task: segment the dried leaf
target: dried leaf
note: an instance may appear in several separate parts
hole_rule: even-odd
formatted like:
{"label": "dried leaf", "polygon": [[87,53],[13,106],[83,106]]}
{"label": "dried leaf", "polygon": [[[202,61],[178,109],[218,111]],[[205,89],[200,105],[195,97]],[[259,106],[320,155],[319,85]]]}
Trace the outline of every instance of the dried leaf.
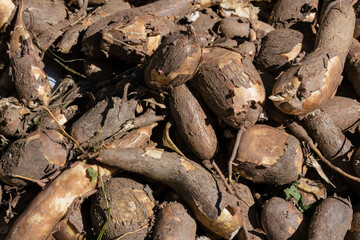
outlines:
{"label": "dried leaf", "polygon": [[323,171],[320,165],[315,158],[311,155],[309,155],[306,160],[306,162],[307,166],[315,168],[315,169],[322,179],[329,184],[335,188],[337,188],[331,182]]}
{"label": "dried leaf", "polygon": [[162,138],[163,144],[164,146],[169,148],[173,150],[179,154],[185,157],[185,156],[178,148],[173,142],[170,137],[170,129],[172,125],[171,122],[167,122],[164,130]]}

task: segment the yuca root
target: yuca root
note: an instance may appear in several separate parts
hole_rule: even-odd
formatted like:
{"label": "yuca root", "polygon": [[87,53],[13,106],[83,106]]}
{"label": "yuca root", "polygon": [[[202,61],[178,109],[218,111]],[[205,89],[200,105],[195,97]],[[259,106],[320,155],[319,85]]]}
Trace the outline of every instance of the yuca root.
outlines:
{"label": "yuca root", "polygon": [[134,148],[132,149],[108,149],[101,151],[97,160],[105,164],[136,173],[144,175],[158,181],[165,183],[174,189],[180,195],[193,211],[197,219],[206,227],[211,231],[227,239],[232,239],[243,225],[243,220],[241,216],[241,209],[239,209],[237,198],[220,189],[217,183],[211,174],[198,164],[175,153],[166,152],[159,149],[148,149]]}

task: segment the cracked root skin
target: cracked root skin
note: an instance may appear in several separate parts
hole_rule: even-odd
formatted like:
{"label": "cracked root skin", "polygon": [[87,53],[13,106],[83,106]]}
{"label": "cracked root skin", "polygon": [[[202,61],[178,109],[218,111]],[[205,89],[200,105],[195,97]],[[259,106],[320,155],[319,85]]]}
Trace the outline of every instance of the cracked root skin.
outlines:
{"label": "cracked root skin", "polygon": [[335,95],[337,88],[341,82],[342,78],[341,74],[343,70],[345,59],[350,47],[354,29],[355,16],[354,11],[350,5],[345,3],[341,4],[338,2],[327,6],[327,9],[323,11],[327,14],[322,18],[318,35],[316,42],[315,49],[311,54],[307,55],[301,64],[292,67],[283,73],[275,84],[273,90],[273,94],[270,98],[278,108],[286,114],[295,115],[300,115],[308,113],[314,110],[327,101],[327,100]]}
{"label": "cracked root skin", "polygon": [[316,209],[312,217],[309,228],[308,240],[316,240],[329,239],[340,240],[344,239],[346,232],[350,229],[352,220],[353,210],[350,202],[346,199],[338,197],[329,197],[321,202],[321,203]]}
{"label": "cracked root skin", "polygon": [[232,127],[239,128],[245,125],[246,128],[252,126],[258,119],[265,100],[265,90],[259,74],[250,59],[242,57],[239,53],[219,47],[203,49],[202,62],[197,73],[191,82],[200,93],[205,102],[212,111],[227,124]]}
{"label": "cracked root skin", "polygon": [[211,231],[226,239],[232,239],[243,225],[243,221],[237,198],[220,189],[214,178],[211,174],[198,164],[175,153],[166,152],[160,149],[148,149],[134,148],[132,149],[108,149],[101,151],[98,160],[108,165],[116,167],[128,171],[144,175],[158,181],[160,181],[172,187],[184,200],[193,211],[197,219],[207,228]]}

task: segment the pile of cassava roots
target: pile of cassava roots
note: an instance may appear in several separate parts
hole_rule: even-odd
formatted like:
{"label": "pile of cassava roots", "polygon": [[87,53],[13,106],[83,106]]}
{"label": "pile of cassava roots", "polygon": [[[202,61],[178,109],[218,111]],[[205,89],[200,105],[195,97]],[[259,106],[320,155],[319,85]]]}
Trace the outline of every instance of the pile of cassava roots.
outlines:
{"label": "pile of cassava roots", "polygon": [[360,1],[344,0],[0,0],[0,239],[11,240],[218,240],[222,239],[253,240],[360,240],[360,42]]}

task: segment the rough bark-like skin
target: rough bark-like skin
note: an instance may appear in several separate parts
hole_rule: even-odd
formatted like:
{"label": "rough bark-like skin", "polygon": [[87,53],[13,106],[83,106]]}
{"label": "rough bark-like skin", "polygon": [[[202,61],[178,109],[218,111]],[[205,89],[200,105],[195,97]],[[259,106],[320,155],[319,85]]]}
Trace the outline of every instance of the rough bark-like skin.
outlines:
{"label": "rough bark-like skin", "polygon": [[[53,181],[33,199],[26,209],[15,222],[5,240],[22,240],[25,238],[31,240],[45,240],[51,233],[56,224],[64,217],[74,200],[97,188],[98,180],[92,181],[88,174],[86,169],[93,168],[96,172],[99,165],[91,164],[87,164],[84,162],[78,162],[70,168],[66,170]],[[108,169],[100,167],[101,176],[110,176],[111,172]]]}
{"label": "rough bark-like skin", "polygon": [[237,155],[236,161],[237,165],[235,171],[240,172],[241,176],[257,183],[263,183],[281,185],[289,183],[297,179],[302,170],[303,156],[300,142],[293,136],[281,131],[266,125],[262,125],[258,124],[251,128],[250,128],[242,135]]}
{"label": "rough bark-like skin", "polygon": [[323,111],[327,113],[333,121],[335,125],[343,131],[357,126],[360,118],[360,104],[357,100],[344,97],[336,96],[330,99],[324,104],[320,107]]}
{"label": "rough bark-like skin", "polygon": [[276,28],[289,28],[294,24],[302,21],[313,22],[316,18],[315,14],[318,7],[318,0],[279,0],[274,6],[269,19],[269,24],[273,25]]}
{"label": "rough bark-like skin", "polygon": [[[122,125],[128,120],[135,118],[135,110],[137,101],[133,99],[128,101],[127,100],[123,100],[117,97],[112,97],[112,98],[104,100],[100,102],[93,108],[86,113],[72,125],[71,134],[74,138],[82,144],[86,145],[91,144],[95,145],[100,143],[101,140],[104,140],[109,138],[119,131]],[[86,142],[90,139],[90,143]]]}
{"label": "rough bark-like skin", "polygon": [[277,29],[268,33],[263,40],[260,51],[257,57],[258,63],[269,71],[277,74],[280,70],[285,70],[283,66],[296,58],[300,52],[302,48],[303,36],[301,32],[294,30],[284,28],[286,29]]}
{"label": "rough bark-like skin", "polygon": [[[84,232],[83,222],[84,220],[81,214],[76,208],[73,214],[74,209],[70,209],[71,213],[69,218],[64,219],[59,223],[57,227],[59,227],[58,231],[54,234],[55,238],[60,240],[65,239],[82,239]],[[157,123],[147,127],[143,127],[132,131],[128,133],[122,138],[112,142],[106,145],[106,148],[121,148],[142,147],[146,147],[150,138],[152,130],[157,124]],[[76,215],[73,218],[72,215]],[[108,195],[109,200],[111,200]]]}
{"label": "rough bark-like skin", "polygon": [[247,22],[241,22],[240,18],[234,17],[228,17],[223,19],[220,23],[219,28],[220,33],[224,34],[226,38],[235,38],[233,37],[242,38],[247,38],[249,35],[250,28],[250,24]]}
{"label": "rough bark-like skin", "polygon": [[63,0],[24,0],[24,10],[23,14],[24,22],[27,28],[32,30],[30,31],[36,35],[37,35],[48,28],[54,25],[63,20],[67,17],[67,13],[65,5]]}
{"label": "rough bark-like skin", "polygon": [[77,105],[73,105],[67,108],[57,108],[51,111],[53,116],[50,116],[50,114],[48,114],[42,117],[38,126],[38,129],[46,129],[59,130],[60,132],[59,123],[62,127],[72,118],[73,118],[78,111],[78,107]]}
{"label": "rough bark-like skin", "polygon": [[358,96],[360,96],[360,61],[359,63],[360,55],[360,44],[358,40],[354,39],[352,41],[351,47],[347,56],[347,59],[345,67],[346,74],[352,85]]}
{"label": "rough bark-like skin", "polygon": [[158,215],[158,220],[157,220],[154,232],[154,240],[177,240],[186,239],[190,240],[195,239],[196,233],[196,223],[194,219],[189,215],[183,205],[179,203],[175,202],[171,202],[162,209]]}
{"label": "rough bark-like skin", "polygon": [[[317,144],[319,149],[326,158],[331,161],[332,164],[340,168],[344,171],[351,175],[355,176],[354,169],[350,160],[351,156],[353,153],[354,147],[350,141],[346,137],[342,132],[339,127],[335,126],[333,121],[328,114],[320,110],[317,110],[307,116],[302,122],[304,127],[309,134],[314,140]],[[349,179],[345,179],[351,186],[357,194],[360,194],[358,190],[360,186],[358,182]],[[355,159],[354,162],[355,165]]]}
{"label": "rough bark-like skin", "polygon": [[346,233],[345,240],[356,240],[360,239],[360,206],[359,204],[355,206],[354,207],[353,217],[350,230]]}
{"label": "rough bark-like skin", "polygon": [[[105,17],[115,13],[120,10],[124,10],[132,8],[129,3],[122,0],[109,0],[102,6],[98,8],[95,12],[90,15],[88,15],[85,19],[81,21],[64,33],[60,41],[57,45],[57,50],[60,52],[65,54],[70,52],[71,48],[77,44],[80,40],[79,38],[82,32],[86,30],[90,26],[94,24],[99,21]],[[89,1],[89,5],[90,3],[92,1]]]}
{"label": "rough bark-like skin", "polygon": [[208,229],[226,239],[232,239],[242,226],[243,222],[236,197],[220,189],[216,181],[211,174],[198,164],[175,153],[166,152],[160,149],[147,149],[147,150],[136,148],[131,149],[108,149],[101,151],[98,160],[106,164],[128,171],[144,175],[158,181],[160,181],[172,187],[184,200],[192,210],[197,219]]}
{"label": "rough bark-like skin", "polygon": [[18,94],[21,101],[23,101],[28,107],[37,107],[39,104],[48,105],[50,101],[51,89],[48,78],[42,69],[42,65],[37,52],[32,42],[30,34],[26,29],[22,19],[23,5],[22,1],[20,1],[15,26],[11,36],[9,50],[10,64],[11,74]]}
{"label": "rough bark-like skin", "polygon": [[83,217],[83,213],[81,211],[81,205],[79,205],[69,209],[69,213],[65,219],[63,219],[57,224],[56,229],[58,229],[52,236],[57,240],[83,240],[85,236],[86,232],[85,230],[84,223],[87,219]]}
{"label": "rough bark-like skin", "polygon": [[29,111],[21,104],[20,104],[16,98],[11,97],[9,98],[4,98],[0,99],[0,134],[2,134],[6,136],[16,136],[17,134],[21,135],[24,133],[17,130],[19,130],[19,126],[24,116]]}
{"label": "rough bark-like skin", "polygon": [[101,50],[109,56],[132,63],[141,63],[148,59],[148,56],[151,56],[159,46],[163,36],[167,35],[172,31],[180,30],[178,26],[168,19],[150,14],[139,15],[137,12],[129,15],[124,15],[123,19],[112,24],[108,29],[104,29],[102,33]]}
{"label": "rough bark-like skin", "polygon": [[124,21],[128,18],[131,19],[131,16],[136,16],[147,15],[148,17],[152,16],[156,16],[159,20],[161,18],[163,19],[178,20],[191,13],[195,10],[201,8],[205,8],[209,6],[214,5],[220,1],[216,0],[207,1],[201,0],[162,0],[152,3],[148,4],[144,6],[139,7],[122,11],[121,10],[109,16],[102,19],[91,26],[88,29],[85,33],[83,39],[83,45],[88,49],[86,53],[91,56],[98,58],[104,58],[105,56],[103,52],[101,52],[100,46],[101,36],[102,38],[101,32],[107,32],[111,31],[119,25],[118,23]]}
{"label": "rough bark-like skin", "polygon": [[141,147],[145,147],[147,146],[151,136],[152,130],[152,129],[158,125],[159,124],[155,123],[154,124],[136,129],[129,132],[123,137],[120,139],[116,139],[105,145],[106,148],[129,148],[134,146]]}
{"label": "rough bark-like skin", "polygon": [[196,155],[202,159],[211,159],[214,155],[217,149],[218,143],[217,138],[213,126],[213,121],[208,111],[203,110],[205,104],[201,104],[189,88],[184,83],[183,85],[173,88],[169,95],[169,103],[172,116],[182,137],[188,146]]}
{"label": "rough bark-like skin", "polygon": [[[106,228],[104,234],[104,239],[113,239],[126,233],[134,231],[142,227],[147,224],[149,220],[154,214],[153,209],[155,205],[155,201],[151,193],[151,188],[146,189],[146,186],[134,180],[127,178],[122,178],[112,178],[103,185],[111,208],[111,219]],[[91,219],[96,231],[98,235],[107,219],[108,213],[108,208],[106,204],[103,192],[99,191],[92,200],[91,209]],[[148,232],[147,228],[142,229],[142,230],[124,237],[123,240],[141,240],[145,238]]]}
{"label": "rough bark-like skin", "polygon": [[239,53],[218,47],[208,48],[203,50],[203,59],[198,72],[191,82],[200,93],[205,102],[212,111],[227,124],[236,128],[240,128],[241,126],[250,127],[257,121],[265,100],[265,90],[259,74],[250,59],[242,57]]}
{"label": "rough bark-like skin", "polygon": [[[246,185],[241,183],[236,183],[235,185],[236,191],[242,201],[239,202],[240,207],[241,207],[244,220],[244,224],[246,227],[250,240],[262,240],[261,235],[254,231],[256,229],[261,229],[259,219],[260,216],[256,205],[254,199],[251,189]],[[247,239],[244,233],[243,229],[241,229],[238,235],[238,239],[241,240],[247,240]]]}
{"label": "rough bark-like skin", "polygon": [[182,34],[172,34],[164,39],[156,52],[151,58],[144,73],[145,77],[145,84],[152,89],[159,89],[166,88],[170,86],[175,87],[184,83],[188,80],[192,78],[198,68],[201,58],[202,50],[198,42],[194,38],[193,36],[186,36]]}
{"label": "rough bark-like skin", "polygon": [[273,94],[270,98],[278,108],[286,114],[295,115],[300,115],[305,114],[314,110],[324,103],[328,99],[334,95],[342,79],[341,75],[347,54],[351,44],[355,21],[355,15],[352,6],[343,1],[340,8],[340,2],[336,1],[331,4],[324,10],[325,14],[320,21],[320,28],[317,37],[314,51],[305,57],[301,64],[292,67],[282,74],[274,85]]}
{"label": "rough bark-like skin", "polygon": [[267,235],[268,240],[285,240],[289,239],[296,240],[303,240],[307,234],[307,225],[308,223],[301,212],[293,205],[289,202],[277,197],[273,197],[265,203],[263,207],[261,219],[262,226]]}
{"label": "rough bark-like skin", "polygon": [[343,240],[347,231],[350,229],[352,220],[353,210],[351,204],[349,200],[338,197],[328,197],[317,207],[312,217],[309,228],[308,240],[322,240],[326,239],[337,240]]}
{"label": "rough bark-like skin", "polygon": [[0,175],[1,180],[11,185],[21,186],[28,185],[30,182],[11,176],[14,175],[18,175],[37,180],[42,178],[59,169],[64,167],[66,163],[71,147],[65,136],[54,130],[45,130],[43,131],[35,131],[30,134],[24,139],[20,139],[11,144],[7,150],[2,155],[0,162],[1,166]]}
{"label": "rough bark-like skin", "polygon": [[331,159],[329,160],[338,158],[343,159],[349,159],[348,153],[352,151],[353,147],[351,143],[345,136],[340,129],[335,125],[333,121],[328,114],[320,110],[317,110],[307,116],[303,121],[305,127],[309,133],[314,139],[317,143],[319,148],[326,158]]}

